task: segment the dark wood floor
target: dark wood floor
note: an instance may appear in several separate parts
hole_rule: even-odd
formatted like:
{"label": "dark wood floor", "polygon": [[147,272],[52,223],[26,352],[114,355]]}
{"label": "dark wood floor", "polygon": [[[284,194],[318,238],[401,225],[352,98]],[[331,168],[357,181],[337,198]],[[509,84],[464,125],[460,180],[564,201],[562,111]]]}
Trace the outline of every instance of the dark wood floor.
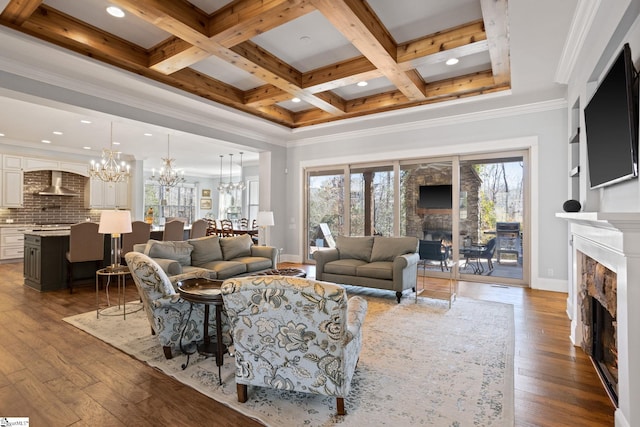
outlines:
{"label": "dark wood floor", "polygon": [[[225,407],[62,321],[63,317],[95,309],[95,291],[91,286],[78,289],[71,295],[66,291],[40,293],[23,285],[21,263],[0,265],[0,356],[0,416],[28,416],[32,426],[151,426],[166,425],[251,426],[260,424]],[[569,322],[564,312],[566,295],[520,288],[509,288],[473,283],[461,283],[459,287],[460,296],[513,304],[515,308],[516,337],[515,372],[515,414],[517,426],[613,426],[613,408],[589,360],[579,348],[574,348],[569,341]],[[132,284],[127,290],[130,298],[135,299],[135,288]],[[315,271],[312,266],[303,266],[312,277]]]}

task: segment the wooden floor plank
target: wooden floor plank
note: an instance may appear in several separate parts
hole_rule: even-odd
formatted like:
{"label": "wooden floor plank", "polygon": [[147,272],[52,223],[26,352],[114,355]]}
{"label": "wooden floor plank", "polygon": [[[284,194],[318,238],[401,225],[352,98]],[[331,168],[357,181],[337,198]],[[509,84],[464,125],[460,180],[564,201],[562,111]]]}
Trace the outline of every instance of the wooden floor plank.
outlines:
{"label": "wooden floor plank", "polygon": [[[41,293],[23,285],[22,263],[0,264],[0,274],[5,282],[0,287],[0,322],[8,327],[0,328],[0,410],[0,416],[28,416],[32,425],[63,426],[173,425],[178,418],[183,425],[256,426],[261,424],[203,395],[61,320],[65,316],[95,310],[95,289],[90,287],[78,288],[72,295],[66,290]],[[569,340],[569,321],[566,315],[566,294],[478,283],[460,282],[458,296],[512,304],[514,308],[515,332],[515,418],[517,427],[571,426],[598,427],[613,426],[614,409],[588,358],[580,348],[572,346]],[[315,276],[315,266],[286,264],[282,266],[304,268],[310,278]],[[446,286],[446,281],[439,279],[424,279],[437,289]],[[127,285],[127,300],[135,300],[137,296],[134,285]]]}

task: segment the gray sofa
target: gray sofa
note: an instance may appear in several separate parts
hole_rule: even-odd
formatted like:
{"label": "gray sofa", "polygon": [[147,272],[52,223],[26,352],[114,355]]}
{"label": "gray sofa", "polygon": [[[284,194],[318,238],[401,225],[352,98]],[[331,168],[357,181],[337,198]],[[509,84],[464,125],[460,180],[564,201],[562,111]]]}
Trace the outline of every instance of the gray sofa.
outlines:
{"label": "gray sofa", "polygon": [[145,244],[134,245],[134,251],[143,253],[155,261],[164,271],[169,276],[206,270],[210,278],[223,280],[231,277],[240,276],[275,268],[277,260],[277,248],[269,246],[255,246],[250,236],[246,235],[227,237],[210,236],[182,241],[164,241],[150,240]]}
{"label": "gray sofa", "polygon": [[390,290],[395,292],[399,304],[404,289],[415,289],[417,277],[417,264],[419,260],[418,247],[419,240],[414,237],[383,237],[379,236],[363,237],[357,237],[337,236],[336,241],[336,248],[316,251],[312,254],[316,262],[316,279],[324,281]]}

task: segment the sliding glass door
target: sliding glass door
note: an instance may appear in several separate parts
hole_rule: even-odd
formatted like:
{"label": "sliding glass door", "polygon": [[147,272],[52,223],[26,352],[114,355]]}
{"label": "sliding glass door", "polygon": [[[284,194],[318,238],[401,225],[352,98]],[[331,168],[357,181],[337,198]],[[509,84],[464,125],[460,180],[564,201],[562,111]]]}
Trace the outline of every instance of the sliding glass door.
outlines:
{"label": "sliding glass door", "polygon": [[335,247],[335,236],[344,235],[345,217],[345,177],[344,170],[336,169],[307,172],[307,255],[307,259],[311,261],[313,252],[327,248]]}
{"label": "sliding glass door", "polygon": [[377,235],[388,236],[416,236],[425,247],[439,243],[442,253],[423,254],[424,275],[486,282],[489,276],[492,282],[525,285],[529,277],[527,208],[527,151],[511,152],[429,159],[395,160],[376,164],[344,165],[306,171],[307,261],[312,261],[312,252],[335,246],[335,237],[340,235],[363,236]]}
{"label": "sliding glass door", "polygon": [[369,236],[373,235],[392,236],[394,223],[394,174],[392,165],[380,166],[357,167],[350,170],[350,236]]}

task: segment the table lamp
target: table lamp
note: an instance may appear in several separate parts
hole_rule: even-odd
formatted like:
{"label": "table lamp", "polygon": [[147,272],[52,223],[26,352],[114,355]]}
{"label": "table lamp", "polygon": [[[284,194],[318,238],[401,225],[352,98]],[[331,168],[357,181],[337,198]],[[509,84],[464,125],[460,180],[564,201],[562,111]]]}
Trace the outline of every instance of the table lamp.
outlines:
{"label": "table lamp", "polygon": [[128,233],[132,232],[130,211],[124,210],[106,210],[101,212],[98,232],[102,234],[111,234],[111,263],[110,267],[114,269],[120,266],[120,260],[121,246],[120,235],[123,233]]}
{"label": "table lamp", "polygon": [[256,225],[258,226],[261,231],[259,234],[259,245],[266,245],[267,243],[266,232],[266,228],[274,225],[274,217],[272,211],[259,211],[257,215],[256,221]]}

